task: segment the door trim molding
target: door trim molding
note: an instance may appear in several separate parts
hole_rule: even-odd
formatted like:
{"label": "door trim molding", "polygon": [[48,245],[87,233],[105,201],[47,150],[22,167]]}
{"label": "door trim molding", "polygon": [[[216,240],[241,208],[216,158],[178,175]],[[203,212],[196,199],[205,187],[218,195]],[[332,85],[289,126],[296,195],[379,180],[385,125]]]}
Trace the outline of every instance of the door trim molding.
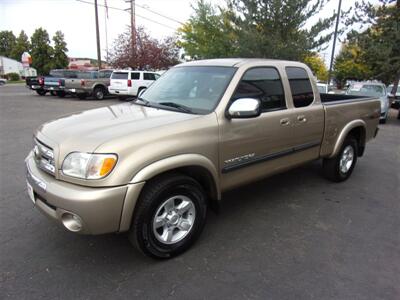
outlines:
{"label": "door trim molding", "polygon": [[227,173],[246,167],[250,166],[254,164],[260,163],[275,159],[302,151],[310,149],[321,145],[321,141],[314,141],[316,142],[312,142],[296,146],[289,149],[270,154],[262,156],[256,157],[252,159],[223,167],[221,171],[222,171],[223,174]]}

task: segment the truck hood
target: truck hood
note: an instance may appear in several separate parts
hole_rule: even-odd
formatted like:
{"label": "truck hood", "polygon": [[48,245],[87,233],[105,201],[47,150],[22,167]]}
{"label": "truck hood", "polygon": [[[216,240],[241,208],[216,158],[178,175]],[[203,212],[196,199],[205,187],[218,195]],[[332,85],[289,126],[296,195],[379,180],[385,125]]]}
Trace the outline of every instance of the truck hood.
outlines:
{"label": "truck hood", "polygon": [[57,147],[65,151],[72,149],[75,151],[83,151],[92,152],[99,146],[104,143],[123,136],[129,135],[158,127],[167,128],[168,125],[199,117],[199,115],[188,114],[184,113],[143,106],[132,103],[126,103],[115,105],[74,113],[43,124],[38,130],[37,135],[39,139],[43,138],[45,142],[51,141],[49,146]]}

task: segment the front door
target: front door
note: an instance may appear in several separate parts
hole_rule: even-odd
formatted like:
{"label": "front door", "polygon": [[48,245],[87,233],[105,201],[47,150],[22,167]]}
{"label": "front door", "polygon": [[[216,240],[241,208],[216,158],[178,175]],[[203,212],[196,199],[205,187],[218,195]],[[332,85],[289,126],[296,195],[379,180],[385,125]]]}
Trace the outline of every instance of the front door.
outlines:
{"label": "front door", "polygon": [[221,181],[223,190],[240,185],[279,171],[291,165],[289,157],[294,146],[293,142],[294,128],[293,108],[288,110],[280,74],[276,68],[267,66],[252,68],[246,71],[234,93],[232,101],[241,98],[256,98],[260,100],[262,105],[262,114],[256,118],[244,119],[224,119],[220,125],[220,151]]}

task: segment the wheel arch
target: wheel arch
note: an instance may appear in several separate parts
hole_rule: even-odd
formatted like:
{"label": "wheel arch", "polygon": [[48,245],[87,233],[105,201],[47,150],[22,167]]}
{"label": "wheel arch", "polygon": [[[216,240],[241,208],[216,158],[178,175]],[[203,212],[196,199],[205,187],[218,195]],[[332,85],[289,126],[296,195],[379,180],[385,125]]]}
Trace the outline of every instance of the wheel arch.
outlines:
{"label": "wheel arch", "polygon": [[350,122],[343,128],[338,137],[335,144],[332,154],[328,157],[331,158],[335,156],[339,153],[341,147],[345,139],[350,135],[354,137],[357,141],[358,149],[358,156],[362,156],[364,152],[366,141],[366,124],[363,120],[359,119]]}
{"label": "wheel arch", "polygon": [[95,89],[100,87],[101,88],[105,91],[105,95],[106,94],[108,93],[108,89],[104,84],[98,83],[94,85],[92,89],[92,93],[94,94]]}
{"label": "wheel arch", "polygon": [[209,204],[211,208],[218,211],[219,207],[219,201],[221,198],[221,192],[219,186],[219,179],[217,171],[213,163],[209,159],[202,155],[198,154],[182,154],[157,161],[145,167],[134,175],[129,185],[135,186],[138,185],[140,190],[137,190],[131,193],[128,187],[128,191],[124,202],[120,225],[120,231],[125,231],[129,230],[134,210],[138,199],[143,188],[148,181],[156,177],[170,173],[177,172],[191,177],[198,181],[205,191],[209,200]]}

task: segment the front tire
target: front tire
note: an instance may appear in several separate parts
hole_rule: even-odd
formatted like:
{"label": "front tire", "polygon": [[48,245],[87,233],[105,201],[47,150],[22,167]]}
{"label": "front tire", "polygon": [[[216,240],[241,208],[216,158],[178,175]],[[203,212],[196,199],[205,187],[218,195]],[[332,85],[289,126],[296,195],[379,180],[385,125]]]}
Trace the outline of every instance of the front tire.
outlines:
{"label": "front tire", "polygon": [[47,91],[41,89],[37,89],[39,90],[36,90],[36,93],[41,96],[45,96],[47,92]]}
{"label": "front tire", "polygon": [[334,182],[340,182],[344,181],[348,179],[352,173],[357,161],[358,151],[357,141],[352,137],[347,137],[344,142],[337,156],[332,158],[323,160],[323,172],[325,177],[330,180]]}
{"label": "front tire", "polygon": [[149,256],[156,258],[171,258],[187,250],[197,239],[201,233],[205,223],[207,209],[206,196],[203,189],[199,183],[192,178],[181,174],[167,174],[156,178],[147,183],[138,201],[135,211],[131,228],[129,234],[129,239],[140,251]]}

